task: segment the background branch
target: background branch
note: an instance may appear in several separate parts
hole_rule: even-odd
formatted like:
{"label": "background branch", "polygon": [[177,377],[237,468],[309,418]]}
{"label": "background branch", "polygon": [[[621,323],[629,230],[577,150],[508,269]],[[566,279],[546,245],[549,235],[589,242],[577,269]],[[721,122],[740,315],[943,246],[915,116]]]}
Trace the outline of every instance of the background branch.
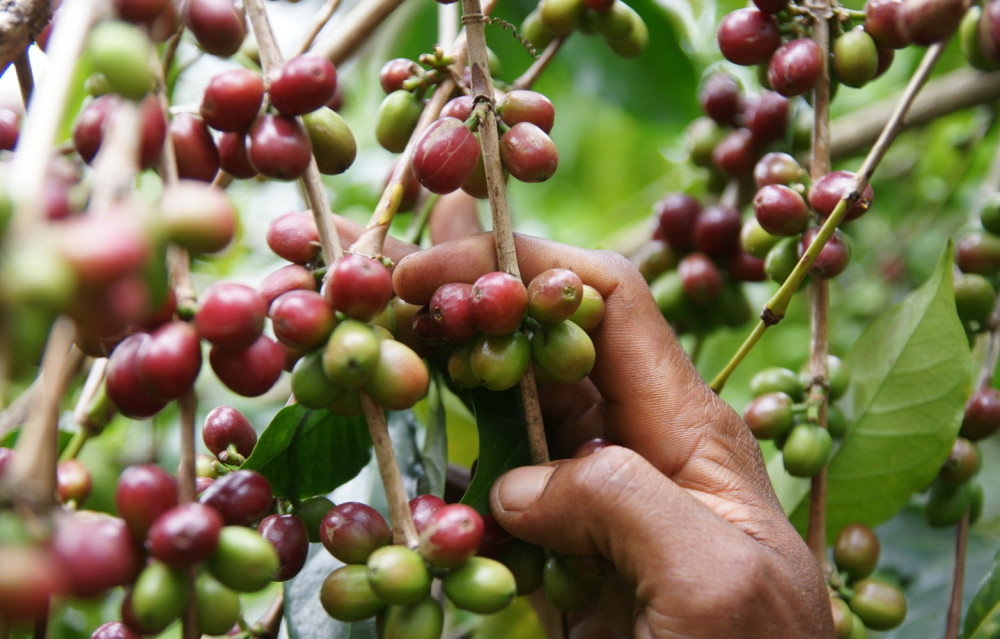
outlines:
{"label": "background branch", "polygon": [[52,17],[49,0],[0,0],[0,76],[4,73],[10,64],[18,58],[39,34]]}

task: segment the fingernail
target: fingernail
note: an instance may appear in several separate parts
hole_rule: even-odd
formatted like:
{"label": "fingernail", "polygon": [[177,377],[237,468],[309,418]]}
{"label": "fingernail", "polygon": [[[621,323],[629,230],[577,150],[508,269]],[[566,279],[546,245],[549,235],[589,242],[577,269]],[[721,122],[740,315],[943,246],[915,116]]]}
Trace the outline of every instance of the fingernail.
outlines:
{"label": "fingernail", "polygon": [[538,500],[555,468],[539,466],[525,466],[509,471],[499,479],[496,496],[503,510],[507,512],[520,512],[528,509]]}

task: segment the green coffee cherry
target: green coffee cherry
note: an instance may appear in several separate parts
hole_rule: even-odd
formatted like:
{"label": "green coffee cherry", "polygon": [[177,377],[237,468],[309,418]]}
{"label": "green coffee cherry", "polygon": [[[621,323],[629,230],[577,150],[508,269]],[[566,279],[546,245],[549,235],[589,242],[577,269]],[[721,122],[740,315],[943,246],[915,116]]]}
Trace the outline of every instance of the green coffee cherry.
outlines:
{"label": "green coffee cherry", "polygon": [[376,139],[385,149],[398,154],[403,151],[416,126],[418,120],[423,110],[423,102],[413,94],[404,90],[397,90],[386,96],[376,113]]}
{"label": "green coffee cherry", "polygon": [[474,342],[469,352],[469,369],[478,384],[490,390],[500,391],[512,388],[522,379],[530,363],[532,350],[528,339],[522,332],[518,331],[504,336],[483,335]]}
{"label": "green coffee cherry", "polygon": [[755,217],[751,217],[745,221],[741,229],[740,242],[743,250],[752,256],[760,259],[764,259],[769,251],[779,242],[781,238],[770,233],[761,227]]}
{"label": "green coffee cherry", "polygon": [[834,628],[838,639],[850,639],[852,633],[854,629],[854,616],[848,604],[844,600],[837,597],[831,597],[831,605],[834,622]]}
{"label": "green coffee cherry", "polygon": [[450,355],[448,360],[447,367],[451,379],[459,386],[463,388],[474,388],[480,386],[480,380],[472,371],[470,359],[474,342],[469,342],[455,346]]}
{"label": "green coffee cherry", "polygon": [[327,377],[335,384],[345,388],[359,388],[370,378],[378,364],[380,357],[380,342],[370,326],[357,320],[347,319],[338,324],[331,334],[322,355],[322,365]]}
{"label": "green coffee cherry", "polygon": [[309,539],[311,543],[317,543],[321,541],[320,532],[320,524],[325,516],[335,505],[331,500],[323,496],[316,496],[303,501],[296,506],[294,512],[305,522],[309,535]]}
{"label": "green coffee cherry", "polygon": [[187,603],[189,588],[189,580],[185,571],[171,569],[161,562],[153,560],[141,572],[132,589],[131,598],[133,613],[143,629],[149,630],[151,634],[159,634],[182,615]]}
{"label": "green coffee cherry", "polygon": [[868,525],[856,523],[844,527],[838,534],[834,542],[833,551],[834,562],[840,571],[847,573],[850,580],[857,580],[868,576],[876,569],[880,552],[880,545],[877,535]]}
{"label": "green coffee cherry", "polygon": [[623,2],[614,2],[610,10],[605,12],[598,12],[591,16],[594,28],[609,41],[627,38],[635,27],[636,18],[641,20],[632,8]]}
{"label": "green coffee cherry", "polygon": [[956,273],[954,279],[954,291],[956,307],[959,317],[964,323],[977,322],[981,325],[985,324],[991,314],[996,298],[995,290],[989,280],[982,275],[973,273],[965,274]]}
{"label": "green coffee cherry", "polygon": [[479,614],[490,614],[502,610],[513,601],[517,588],[513,574],[500,562],[480,556],[474,556],[461,566],[448,572],[443,579],[443,588],[446,595],[457,607]]}
{"label": "green coffee cherry", "polygon": [[345,622],[359,621],[372,617],[384,608],[385,604],[372,589],[370,585],[366,565],[350,564],[341,567],[331,572],[323,582],[320,592],[320,601],[326,612],[335,619]]}
{"label": "green coffee cherry", "polygon": [[979,30],[979,25],[982,14],[982,9],[978,4],[974,4],[965,11],[959,27],[959,40],[963,54],[971,66],[982,71],[990,71],[997,70],[1000,66],[995,63],[985,56],[981,47],[981,38]]}
{"label": "green coffee cherry", "polygon": [[255,530],[239,526],[224,526],[220,531],[218,545],[215,551],[207,563],[208,570],[221,584],[239,592],[255,592],[267,586],[276,575],[280,566],[280,561],[274,546]]}
{"label": "green coffee cherry", "polygon": [[581,327],[588,334],[594,331],[600,324],[603,319],[605,312],[605,303],[603,298],[599,292],[592,286],[584,284],[583,291],[583,295],[580,306],[577,309],[568,319]]}
{"label": "green coffee cherry", "polygon": [[795,401],[802,401],[805,396],[805,385],[798,375],[792,370],[781,367],[769,367],[761,370],[752,377],[750,383],[751,394],[756,398],[768,393],[781,392],[789,396]]}
{"label": "green coffee cherry", "polygon": [[583,379],[592,370],[596,355],[593,343],[585,331],[573,322],[564,321],[557,324],[546,325],[535,331],[531,339],[531,353],[535,362],[548,373],[553,380],[565,384],[575,383]]}
{"label": "green coffee cherry", "polygon": [[315,409],[324,408],[329,405],[331,401],[343,392],[344,388],[331,380],[324,371],[323,362],[324,352],[318,350],[307,354],[301,358],[296,363],[291,375],[291,386],[297,402],[306,407]]}
{"label": "green coffee cherry", "polygon": [[546,559],[544,550],[539,546],[519,540],[515,540],[511,547],[507,550],[501,558],[501,562],[511,571],[515,578],[517,589],[517,595],[524,595],[534,592],[542,585],[542,575]]}
{"label": "green coffee cherry", "polygon": [[841,439],[845,437],[849,428],[849,423],[843,411],[836,404],[829,404],[827,408],[827,428],[831,435],[835,439]]}
{"label": "green coffee cherry", "polygon": [[578,26],[585,10],[582,0],[543,0],[539,7],[541,23],[547,31],[559,35],[566,34]]}
{"label": "green coffee cherry", "polygon": [[391,606],[387,609],[381,635],[382,639],[440,639],[443,630],[444,616],[441,606],[435,599],[428,597],[417,603],[409,606]]}
{"label": "green coffee cherry", "polygon": [[238,622],[240,615],[240,601],[237,593],[221,584],[206,573],[200,573],[195,581],[195,601],[199,633],[207,635],[221,635],[226,633]]}
{"label": "green coffee cherry", "polygon": [[900,625],[906,617],[907,603],[905,597],[899,588],[886,582],[872,578],[861,581],[854,585],[854,593],[850,600],[850,606],[852,610],[868,628],[881,631],[892,629]]}
{"label": "green coffee cherry", "polygon": [[811,423],[801,423],[792,428],[782,448],[784,468],[792,475],[799,477],[812,477],[819,473],[829,459],[832,448],[832,438],[827,430]]}
{"label": "green coffee cherry", "polygon": [[625,58],[633,58],[638,56],[646,49],[649,39],[649,31],[644,21],[636,12],[622,2],[615,2],[613,6],[620,6],[629,10],[629,16],[631,23],[629,32],[625,36],[618,38],[604,37],[610,49],[618,55]]}
{"label": "green coffee cherry", "polygon": [[386,603],[396,605],[410,605],[418,603],[429,595],[432,578],[423,560],[417,552],[404,546],[390,545],[376,549],[369,557],[367,563],[367,574],[372,590]]}
{"label": "green coffee cherry", "polygon": [[791,429],[794,422],[793,401],[790,396],[782,392],[772,392],[756,397],[746,408],[744,412],[744,420],[757,439],[773,439],[781,436]]}
{"label": "green coffee cherry", "polygon": [[847,639],[868,639],[868,633],[863,621],[858,615],[852,612],[851,614],[852,618],[852,627],[851,632],[847,637]]}
{"label": "green coffee cherry", "polygon": [[354,162],[357,151],[356,141],[348,125],[336,111],[328,108],[322,108],[301,116],[310,140],[319,171],[326,175],[335,175],[345,172]]}
{"label": "green coffee cherry", "polygon": [[[1000,234],[1000,193],[995,193],[988,198],[980,212],[980,222],[985,229],[990,232],[996,234]],[[967,12],[966,16],[972,13],[972,9],[978,9],[978,7],[971,7]]]}
{"label": "green coffee cherry", "polygon": [[540,10],[536,6],[524,19],[519,30],[529,42],[537,49],[542,49],[548,46],[557,36],[546,28],[541,19]]}
{"label": "green coffee cherry", "polygon": [[682,280],[677,269],[665,272],[653,280],[650,285],[651,292],[661,313],[668,322],[675,323],[684,319],[690,312],[690,304],[684,290]]}
{"label": "green coffee cherry", "polygon": [[795,237],[782,238],[766,255],[764,267],[766,275],[775,282],[782,283],[788,278],[798,261],[798,250],[799,238]]}
{"label": "green coffee cherry", "polygon": [[876,75],[878,63],[878,52],[874,41],[870,35],[860,28],[845,33],[836,39],[833,44],[833,69],[838,79],[844,84],[851,87],[860,87],[872,80]]}
{"label": "green coffee cherry", "polygon": [[546,560],[543,572],[543,585],[546,597],[556,609],[567,612],[583,610],[593,602],[599,589],[599,582],[583,579],[570,569],[564,557],[555,553]]}
{"label": "green coffee cherry", "polygon": [[932,484],[928,498],[923,511],[928,524],[935,527],[953,526],[959,522],[968,509],[970,513],[970,522],[975,511],[976,516],[981,508],[981,486],[975,482],[968,482],[953,486],[949,485],[939,479]]}
{"label": "green coffee cherry", "polygon": [[139,100],[153,88],[155,80],[155,73],[150,63],[154,55],[153,45],[147,35],[137,27],[123,21],[105,21],[98,24],[90,33],[87,44],[86,52],[95,71],[102,74],[116,93],[128,99]]}

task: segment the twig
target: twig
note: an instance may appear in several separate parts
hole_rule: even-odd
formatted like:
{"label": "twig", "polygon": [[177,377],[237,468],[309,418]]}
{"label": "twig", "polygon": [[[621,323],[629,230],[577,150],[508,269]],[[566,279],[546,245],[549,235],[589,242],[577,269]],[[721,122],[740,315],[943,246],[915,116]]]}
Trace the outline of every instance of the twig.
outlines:
{"label": "twig", "polygon": [[761,337],[768,327],[779,322],[783,317],[793,295],[815,262],[821,250],[843,219],[850,205],[857,201],[870,180],[873,173],[902,127],[903,118],[943,51],[945,43],[936,43],[928,48],[918,68],[906,88],[895,111],[863,162],[849,191],[845,193],[831,214],[820,228],[809,248],[805,251],[789,276],[765,306],[759,323],[724,369],[712,381],[711,388],[717,392],[721,391],[732,372]]}
{"label": "twig", "polygon": [[301,55],[309,51],[319,33],[325,26],[341,3],[341,0],[327,0],[317,14],[314,24],[307,33],[296,55]]}
{"label": "twig", "polygon": [[268,609],[253,626],[254,636],[259,639],[276,639],[279,635],[280,627],[283,619],[284,589],[283,586]]}
{"label": "twig", "polygon": [[[511,218],[507,202],[505,182],[500,157],[499,140],[492,82],[490,75],[487,48],[480,0],[463,0],[463,22],[466,26],[470,71],[477,112],[480,117],[479,131],[492,219],[498,269],[520,279],[520,272],[515,249]],[[533,372],[529,371],[519,382],[530,449],[530,454],[533,464],[549,462],[549,456]]]}
{"label": "twig", "polygon": [[48,0],[4,0],[0,5],[0,76],[4,73],[8,66],[30,45],[32,40],[41,32],[52,17],[51,8],[52,3]]}
{"label": "twig", "polygon": [[567,39],[570,34],[565,34],[558,37],[549,44],[539,58],[512,83],[513,88],[518,89],[530,89],[538,79]]}
{"label": "twig", "polygon": [[[178,496],[180,504],[196,501],[195,444],[195,417],[197,401],[193,390],[189,390],[177,401],[179,410],[181,436],[180,461],[178,468]],[[198,629],[197,609],[195,599],[195,592],[194,583],[196,574],[194,569],[190,569],[188,577],[190,585],[188,601],[182,619],[182,633],[183,639],[198,639],[201,634]]]}
{"label": "twig", "polygon": [[335,66],[339,66],[351,57],[355,52],[383,21],[401,4],[404,0],[366,0],[356,4],[352,11],[340,20],[336,29],[323,40],[315,44],[311,51],[329,59]]}
{"label": "twig", "polygon": [[34,88],[34,80],[33,73],[28,54],[28,49],[25,49],[14,61],[15,70],[24,106],[27,108]]}
{"label": "twig", "polygon": [[968,535],[970,523],[970,511],[967,507],[956,528],[955,535],[955,560],[953,572],[951,593],[946,624],[945,639],[957,639],[959,635],[959,629],[962,613],[962,600],[964,581]]}
{"label": "twig", "polygon": [[401,475],[392,445],[384,412],[366,393],[362,392],[361,396],[364,413],[371,437],[381,478],[385,489],[393,532],[393,543],[403,544],[414,550],[419,545],[419,539],[413,521]]}
{"label": "twig", "polygon": [[105,374],[108,362],[107,358],[99,358],[92,363],[85,382],[73,412],[74,421],[79,428],[75,433],[60,456],[59,461],[77,458],[86,442],[94,432],[96,425],[92,424],[90,417],[92,404],[98,396],[103,388]]}
{"label": "twig", "polygon": [[[342,252],[337,231],[330,213],[329,199],[314,157],[301,180],[316,223],[324,259],[328,265],[333,264],[340,256]],[[244,4],[248,12],[253,30],[258,43],[262,65],[266,76],[270,68],[282,62],[282,55],[277,46],[262,0],[246,0]],[[301,118],[296,117],[299,126],[303,126]]]}

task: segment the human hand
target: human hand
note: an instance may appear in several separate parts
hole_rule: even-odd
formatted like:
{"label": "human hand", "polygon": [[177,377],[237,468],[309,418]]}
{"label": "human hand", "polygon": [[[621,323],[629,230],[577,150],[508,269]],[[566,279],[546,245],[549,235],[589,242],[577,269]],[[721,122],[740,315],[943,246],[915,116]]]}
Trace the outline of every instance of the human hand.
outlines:
{"label": "human hand", "polygon": [[[567,453],[588,438],[601,435],[619,444],[583,458],[515,469],[498,478],[491,491],[491,507],[499,523],[513,535],[565,554],[604,556],[634,589],[631,614],[609,616],[601,605],[571,617],[572,637],[636,636],[641,637],[820,637],[833,635],[829,598],[816,562],[781,510],[771,488],[757,444],[736,413],[706,386],[659,312],[641,275],[622,257],[614,253],[584,250],[524,236],[515,238],[521,273],[526,282],[549,267],[570,267],[606,299],[605,321],[591,334],[598,357],[590,378],[571,386],[552,384],[542,389],[543,414],[553,447]],[[479,275],[497,268],[492,235],[477,235],[415,253],[399,261],[394,277],[395,292],[410,303],[426,303],[438,285],[452,281],[473,282]]]}

